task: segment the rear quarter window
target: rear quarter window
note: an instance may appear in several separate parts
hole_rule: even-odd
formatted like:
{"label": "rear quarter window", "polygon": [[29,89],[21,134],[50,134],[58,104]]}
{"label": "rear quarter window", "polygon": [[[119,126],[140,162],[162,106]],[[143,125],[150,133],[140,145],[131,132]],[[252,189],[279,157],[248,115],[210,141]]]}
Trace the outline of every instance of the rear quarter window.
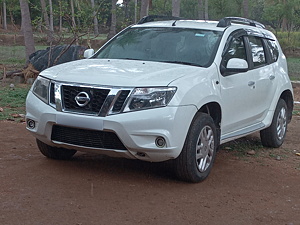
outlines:
{"label": "rear quarter window", "polygon": [[270,51],[271,57],[271,63],[276,62],[278,60],[279,54],[279,49],[277,45],[276,41],[271,40],[267,40],[267,46]]}
{"label": "rear quarter window", "polygon": [[250,36],[248,37],[251,50],[253,63],[254,67],[254,68],[262,66],[266,64],[266,56],[265,51],[262,40],[261,38],[253,36]]}

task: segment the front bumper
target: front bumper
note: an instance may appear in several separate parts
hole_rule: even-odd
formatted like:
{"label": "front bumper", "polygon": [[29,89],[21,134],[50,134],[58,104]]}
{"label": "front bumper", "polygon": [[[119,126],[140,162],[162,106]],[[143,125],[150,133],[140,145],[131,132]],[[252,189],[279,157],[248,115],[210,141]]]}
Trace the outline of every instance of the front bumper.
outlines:
{"label": "front bumper", "polygon": [[[188,130],[192,120],[197,111],[196,106],[165,107],[118,114],[104,117],[92,116],[62,112],[57,111],[52,107],[39,100],[31,91],[28,94],[26,104],[26,119],[35,121],[35,128],[26,127],[36,138],[47,144],[52,146],[78,150],[79,151],[90,151],[112,156],[141,159],[141,160],[157,162],[177,158],[183,147]],[[91,131],[110,132],[115,133],[126,148],[124,149],[117,149],[86,146],[62,141],[53,141],[51,137],[54,124],[62,127],[73,128]],[[165,138],[166,144],[162,147],[158,147],[155,142],[158,137]]]}

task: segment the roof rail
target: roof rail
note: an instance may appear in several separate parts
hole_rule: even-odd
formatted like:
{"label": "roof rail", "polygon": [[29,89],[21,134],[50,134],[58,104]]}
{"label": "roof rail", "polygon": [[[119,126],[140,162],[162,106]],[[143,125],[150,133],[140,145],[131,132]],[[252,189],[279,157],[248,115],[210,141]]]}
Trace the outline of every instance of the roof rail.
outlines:
{"label": "roof rail", "polygon": [[137,24],[141,24],[149,22],[157,21],[170,20],[178,20],[183,19],[182,17],[166,16],[154,15],[151,15],[143,17],[140,21],[139,20]]}
{"label": "roof rail", "polygon": [[265,29],[265,26],[263,24],[256,21],[244,18],[238,17],[226,17],[222,19],[221,19],[218,24],[217,27],[226,27],[231,25],[231,22],[241,23],[242,24],[246,24],[251,26],[263,28]]}

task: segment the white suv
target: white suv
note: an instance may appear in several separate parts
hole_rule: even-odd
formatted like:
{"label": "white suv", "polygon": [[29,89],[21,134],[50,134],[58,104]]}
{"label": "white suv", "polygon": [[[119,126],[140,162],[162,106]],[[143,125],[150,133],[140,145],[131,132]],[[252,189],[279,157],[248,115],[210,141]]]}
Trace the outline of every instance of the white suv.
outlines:
{"label": "white suv", "polygon": [[293,107],[293,93],[287,70],[286,59],[274,35],[258,22],[242,18],[228,17],[217,22],[211,21],[183,20],[172,18],[162,21],[153,21],[157,18],[152,16],[145,18],[138,23],[123,30],[95,53],[90,49],[85,52],[86,59],[59,65],[42,71],[33,85],[27,97],[26,106],[27,112],[26,116],[27,128],[37,139],[37,144],[41,152],[47,157],[55,159],[69,159],[78,151],[91,151],[107,155],[155,162],[173,160],[175,172],[180,179],[192,182],[198,182],[206,178],[211,170],[218,146],[223,143],[255,132],[260,131],[262,144],[269,147],[280,147],[284,141],[288,124],[291,120]]}

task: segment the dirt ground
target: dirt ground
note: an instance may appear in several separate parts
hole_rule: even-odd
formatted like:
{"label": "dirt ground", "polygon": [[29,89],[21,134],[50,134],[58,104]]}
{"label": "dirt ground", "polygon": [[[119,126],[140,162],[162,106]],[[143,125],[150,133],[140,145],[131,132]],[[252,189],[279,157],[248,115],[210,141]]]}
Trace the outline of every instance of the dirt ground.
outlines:
{"label": "dirt ground", "polygon": [[[289,125],[286,141],[280,149],[268,149],[259,147],[257,134],[222,146],[219,152],[211,174],[204,182],[196,184],[185,183],[177,180],[170,171],[168,164],[159,163],[147,163],[134,160],[129,160],[82,153],[77,153],[71,161],[56,161],[45,158],[38,150],[34,138],[25,130],[25,124],[8,121],[0,121],[0,224],[8,225],[13,224],[35,225],[70,224],[78,225],[105,224],[196,224],[264,225],[268,224],[277,225],[300,225],[300,156],[296,155],[300,152],[300,116],[294,116],[292,121]],[[294,88],[296,96],[295,100],[300,101],[299,84]],[[246,142],[248,147],[241,148]]]}
{"label": "dirt ground", "polygon": [[[300,113],[297,114],[289,125],[286,140],[283,146],[278,149],[261,148],[257,134],[222,146],[217,156],[212,172],[204,182],[193,184],[178,181],[171,172],[168,164],[160,163],[147,163],[135,160],[129,160],[82,153],[77,153],[70,161],[58,161],[47,159],[39,152],[34,139],[25,128],[25,124],[8,121],[0,121],[0,225],[51,225],[55,224],[64,225],[81,225],[148,224],[153,225],[166,224],[249,225],[300,225],[300,156],[296,155],[300,152]],[[2,35],[0,39],[0,45],[11,43],[15,44],[23,41],[19,35],[8,39]],[[300,101],[300,85],[294,85],[295,101]]]}

